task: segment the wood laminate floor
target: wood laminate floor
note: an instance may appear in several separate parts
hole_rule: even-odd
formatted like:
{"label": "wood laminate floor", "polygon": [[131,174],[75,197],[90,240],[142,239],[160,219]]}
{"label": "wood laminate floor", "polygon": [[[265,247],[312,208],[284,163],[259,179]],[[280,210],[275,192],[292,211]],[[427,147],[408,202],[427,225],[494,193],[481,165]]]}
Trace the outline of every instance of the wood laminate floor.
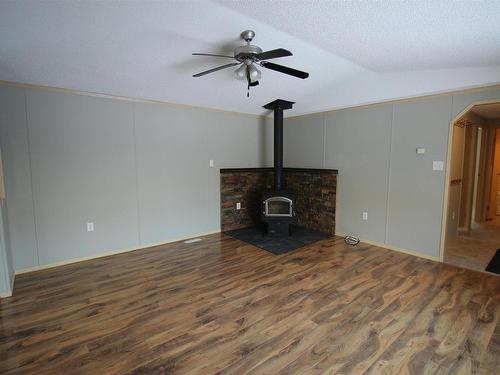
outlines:
{"label": "wood laminate floor", "polygon": [[500,249],[500,217],[495,217],[494,220],[479,224],[473,223],[471,232],[460,232],[458,236],[447,241],[444,256],[444,262],[449,264],[482,272],[486,272],[485,269],[498,249]]}
{"label": "wood laminate floor", "polygon": [[306,374],[500,374],[500,277],[474,272],[363,244],[350,248],[339,238],[324,240],[288,254],[277,256],[221,234],[205,236],[201,242],[191,244],[177,243],[79,263],[18,276],[15,285],[14,296],[0,301],[0,373],[5,374]]}

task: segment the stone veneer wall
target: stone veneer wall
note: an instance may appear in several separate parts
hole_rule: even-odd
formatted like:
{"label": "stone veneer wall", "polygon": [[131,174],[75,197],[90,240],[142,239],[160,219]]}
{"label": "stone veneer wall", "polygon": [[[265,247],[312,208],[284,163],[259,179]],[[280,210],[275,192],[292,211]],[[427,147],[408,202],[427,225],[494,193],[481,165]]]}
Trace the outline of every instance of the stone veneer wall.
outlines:
{"label": "stone veneer wall", "polygon": [[295,209],[299,225],[333,235],[335,231],[336,185],[337,187],[337,171],[327,170],[299,169],[287,169],[284,174],[285,188],[295,194]]}
{"label": "stone veneer wall", "polygon": [[[261,199],[260,195],[263,191],[271,189],[273,184],[273,170],[269,168],[256,168],[252,169],[221,169],[220,176],[221,200],[221,230],[224,231],[243,228],[255,225],[260,222]],[[241,209],[236,211],[236,203],[241,201]]]}
{"label": "stone veneer wall", "polygon": [[[290,168],[284,168],[284,175],[285,190],[295,194],[295,206],[298,224],[308,228],[318,230],[333,235],[335,230],[335,213],[337,170]],[[221,199],[221,230],[224,231],[252,226],[260,224],[261,204],[261,193],[266,190],[271,190],[273,186],[273,168],[250,168],[248,169],[221,169],[220,173]],[[241,210],[236,210],[236,202],[241,202]]]}

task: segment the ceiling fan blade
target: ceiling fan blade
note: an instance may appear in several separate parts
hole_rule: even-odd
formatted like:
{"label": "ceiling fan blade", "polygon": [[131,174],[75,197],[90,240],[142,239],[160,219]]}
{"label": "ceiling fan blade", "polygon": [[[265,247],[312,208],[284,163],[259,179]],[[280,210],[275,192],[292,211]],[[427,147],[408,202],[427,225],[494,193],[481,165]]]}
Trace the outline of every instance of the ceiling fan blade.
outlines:
{"label": "ceiling fan blade", "polygon": [[277,58],[281,57],[292,56],[291,52],[285,49],[281,48],[277,49],[263,52],[254,56],[259,60],[265,60]]}
{"label": "ceiling fan blade", "polygon": [[199,56],[203,56],[220,57],[229,58],[234,59],[234,56],[223,55],[215,54],[198,53],[192,53],[192,55]]}
{"label": "ceiling fan blade", "polygon": [[210,73],[237,65],[242,64],[238,62],[233,62],[235,63],[231,63],[220,66],[206,71],[201,72],[197,74],[193,75],[193,77],[199,77]]}
{"label": "ceiling fan blade", "polygon": [[266,68],[273,70],[290,75],[303,79],[308,78],[309,74],[309,73],[301,71],[274,63],[264,61],[260,63],[260,65]]}

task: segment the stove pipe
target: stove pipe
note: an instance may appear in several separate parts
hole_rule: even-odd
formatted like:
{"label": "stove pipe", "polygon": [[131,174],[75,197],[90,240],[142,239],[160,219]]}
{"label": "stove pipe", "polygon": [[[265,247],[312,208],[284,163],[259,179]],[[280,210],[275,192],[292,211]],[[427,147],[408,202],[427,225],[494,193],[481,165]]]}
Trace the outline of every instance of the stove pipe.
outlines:
{"label": "stove pipe", "polygon": [[274,110],[274,190],[278,191],[282,190],[283,184],[283,110],[291,109],[294,103],[294,102],[278,99],[265,105],[264,108],[271,110]]}

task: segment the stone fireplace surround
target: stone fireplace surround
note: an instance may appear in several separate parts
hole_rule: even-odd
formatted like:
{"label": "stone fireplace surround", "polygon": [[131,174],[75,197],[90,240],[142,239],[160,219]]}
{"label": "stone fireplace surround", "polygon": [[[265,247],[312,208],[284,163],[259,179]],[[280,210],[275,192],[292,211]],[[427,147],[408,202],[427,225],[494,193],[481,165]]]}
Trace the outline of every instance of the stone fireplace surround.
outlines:
{"label": "stone fireplace surround", "polygon": [[[335,231],[335,215],[336,187],[338,171],[329,169],[287,168],[283,168],[285,189],[295,195],[295,209],[297,213],[297,224],[307,228],[320,231],[333,236]],[[272,190],[273,186],[274,168],[240,168],[236,169],[220,169],[221,204],[221,232],[255,226],[261,224],[261,193],[267,190]],[[236,205],[240,201],[241,209],[237,210]]]}

